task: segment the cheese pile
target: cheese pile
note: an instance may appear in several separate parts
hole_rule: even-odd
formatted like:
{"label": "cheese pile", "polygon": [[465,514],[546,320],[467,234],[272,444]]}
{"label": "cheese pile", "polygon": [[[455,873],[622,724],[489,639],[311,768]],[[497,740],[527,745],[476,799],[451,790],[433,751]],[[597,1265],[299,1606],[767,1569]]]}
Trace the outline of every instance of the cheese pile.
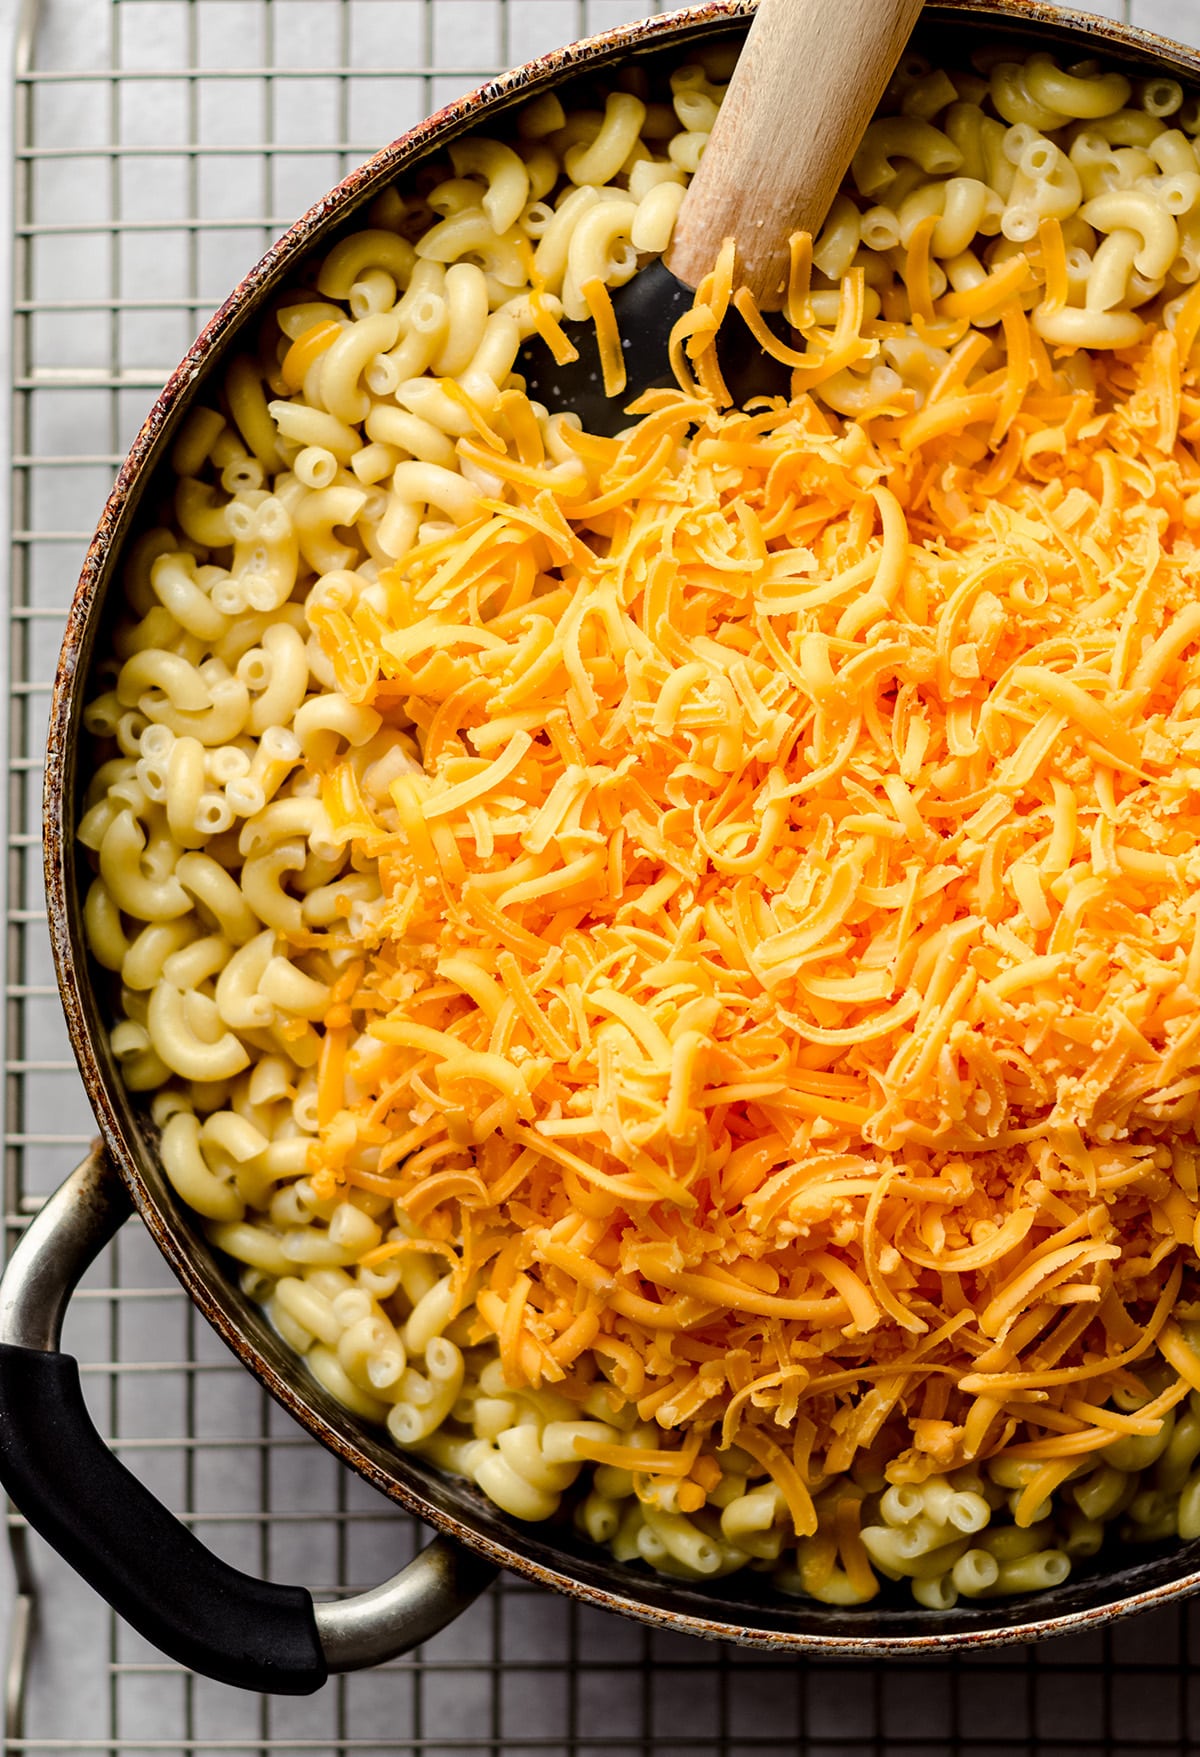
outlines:
{"label": "cheese pile", "polygon": [[1036,1498],[1130,1421],[1104,1406],[1159,1351],[1174,1367],[1149,1419],[1200,1382],[1180,1329],[1198,1210],[1200,1027],[1200,377],[1192,355],[1200,301],[1120,355],[1049,357],[1007,276],[990,330],[947,316],[928,326],[936,372],[925,400],[839,423],[808,392],[879,345],[862,339],[862,281],[847,281],[837,329],[808,329],[790,404],[723,410],[700,300],[675,349],[687,389],[649,393],[619,440],[559,429],[570,457],[549,459],[524,393],[508,389],[457,445],[481,497],[469,523],[425,543],[356,600],[318,594],[310,616],[344,692],[415,735],[422,768],[343,755],[321,777],[331,823],[384,893],[364,915],[364,954],[325,1025],[317,1188],[348,1184],[390,1195],[455,1268],[459,1310],[473,1307],[475,1340],[496,1337],[509,1381],[582,1395],[597,1375],[665,1432],[653,1469],[685,1473],[703,1443],[738,1443],[773,1473],[801,1530],[813,1528],[808,1488],[875,1448],[895,1482],[1000,1450],[1047,1463]]}

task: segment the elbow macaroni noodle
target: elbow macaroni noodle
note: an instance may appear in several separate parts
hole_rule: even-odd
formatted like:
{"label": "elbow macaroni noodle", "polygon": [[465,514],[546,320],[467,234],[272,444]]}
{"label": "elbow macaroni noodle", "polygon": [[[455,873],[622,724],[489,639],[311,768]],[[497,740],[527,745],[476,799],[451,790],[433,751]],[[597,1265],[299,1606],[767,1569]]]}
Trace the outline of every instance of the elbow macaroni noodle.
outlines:
{"label": "elbow macaroni noodle", "polygon": [[[345,757],[367,801],[390,806],[439,727],[392,722],[343,694],[313,628],[316,607],[384,605],[387,569],[474,516],[505,484],[472,456],[470,436],[499,419],[521,342],[597,311],[595,289],[620,287],[647,254],[663,253],[720,104],[731,62],[721,50],[675,72],[664,103],[633,73],[595,110],[566,115],[553,93],[527,103],[510,139],[464,138],[418,180],[423,194],[388,191],[360,229],[328,251],[311,290],[283,301],[263,354],[231,363],[220,406],[195,409],[174,443],[171,517],[130,547],[124,580],[129,609],[84,720],[111,752],[88,787],[79,833],[95,864],[84,915],[91,952],[120,987],[111,1047],[128,1087],[148,1099],[167,1175],[279,1331],[334,1398],[437,1466],[467,1477],[515,1519],[548,1520],[568,1495],[578,1527],[621,1559],[686,1579],[715,1579],[746,1566],[826,1603],[859,1604],[893,1580],[927,1608],[1056,1586],[1115,1529],[1128,1539],[1200,1538],[1200,1400],[1195,1393],[1139,1432],[1135,1398],[1113,1422],[1115,1443],[1055,1470],[998,1456],[948,1469],[900,1470],[886,1432],[834,1475],[810,1474],[816,1528],[798,1535],[768,1454],[717,1445],[711,1422],[673,1451],[666,1426],[609,1396],[613,1354],[594,1353],[592,1383],[570,1394],[511,1381],[439,1238],[384,1189],[392,1148],[361,1148],[355,1186],[313,1176],[311,1146],[349,1094],[371,1091],[385,1046],[350,1022],[355,969],[387,906],[369,849],[330,819],[321,778]],[[835,324],[844,276],[862,270],[866,321],[879,326],[872,360],[851,358],[815,392],[832,419],[888,410],[914,416],[957,357],[941,337],[950,320],[979,338],[975,361],[1003,346],[1005,302],[1016,298],[1046,348],[1122,349],[1152,320],[1171,326],[1200,270],[1200,108],[1176,83],[1001,53],[957,74],[906,58],[813,248],[809,317]],[[569,417],[526,404],[516,447],[571,482],[582,470]],[[452,975],[503,1032],[520,1000],[464,955]],[[424,1151],[419,1117],[401,1151]]]}

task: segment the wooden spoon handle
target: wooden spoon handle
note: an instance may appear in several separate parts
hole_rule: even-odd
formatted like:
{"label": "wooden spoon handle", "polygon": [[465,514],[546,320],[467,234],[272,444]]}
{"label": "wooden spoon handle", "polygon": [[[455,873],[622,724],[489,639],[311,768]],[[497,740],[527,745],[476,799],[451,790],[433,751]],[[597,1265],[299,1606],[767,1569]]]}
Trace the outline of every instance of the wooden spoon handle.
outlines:
{"label": "wooden spoon handle", "polygon": [[923,0],[761,0],[709,141],[680,212],[665,265],[692,289],[712,269],[726,237],[737,238],[740,276],[763,309],[779,309],[786,293],[790,235],[799,229],[817,234],[865,129],[911,34]]}

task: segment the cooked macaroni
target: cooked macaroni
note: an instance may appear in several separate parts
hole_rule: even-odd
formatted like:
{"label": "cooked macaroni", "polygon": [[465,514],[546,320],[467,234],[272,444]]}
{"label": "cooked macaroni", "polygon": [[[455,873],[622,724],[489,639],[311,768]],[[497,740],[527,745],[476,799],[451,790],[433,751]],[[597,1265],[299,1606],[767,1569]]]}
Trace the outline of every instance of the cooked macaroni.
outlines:
{"label": "cooked macaroni", "polygon": [[[466,137],[335,246],[175,439],[172,507],[128,552],[124,619],[84,721],[109,752],[88,786],[78,835],[95,860],[84,916],[93,957],[119,981],[111,1051],[158,1128],[166,1176],[330,1395],[522,1520],[550,1519],[568,1496],[578,1528],[619,1558],[687,1579],[766,1570],[782,1590],[851,1606],[897,1580],[926,1608],[1055,1586],[1107,1541],[1200,1537],[1200,1308],[1190,1283],[1200,1161],[1191,1142],[1200,1024],[1196,817],[1194,531],[1199,523],[1200,106],[1174,82],[997,51],[956,73],[906,57],[819,237],[795,240],[789,303],[793,403],[725,414],[713,336],[735,292],[729,249],[672,342],[680,391],[653,393],[612,442],[527,399],[513,366],[527,337],[569,352],[564,320],[595,321],[611,395],[624,387],[612,292],[665,248],[720,105],[732,61],[720,48],[677,70],[661,94],[628,69],[599,109],[567,115],[553,93],[526,104],[509,139]],[[1049,1006],[1069,1040],[1050,1082],[1037,1064]]]}

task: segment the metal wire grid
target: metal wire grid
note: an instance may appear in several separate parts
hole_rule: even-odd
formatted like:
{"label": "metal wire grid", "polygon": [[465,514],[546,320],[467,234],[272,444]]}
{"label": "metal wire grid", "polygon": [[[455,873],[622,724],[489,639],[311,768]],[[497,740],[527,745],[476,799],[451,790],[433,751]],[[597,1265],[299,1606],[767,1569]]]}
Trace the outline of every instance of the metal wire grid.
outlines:
{"label": "metal wire grid", "polygon": [[[82,1152],[92,1124],[60,1019],[45,927],[40,874],[40,769],[50,680],[72,582],[108,485],[150,399],[209,311],[286,222],[383,140],[496,68],[650,8],[641,0],[24,0],[16,53],[11,588],[5,631],[8,647],[6,933],[3,1116],[5,1226],[9,1243]],[[1098,1757],[1200,1752],[1200,1701],[1189,1668],[1200,1656],[1200,1620],[1180,1610],[1065,1643],[944,1664],[802,1665],[651,1633],[507,1580],[417,1656],[334,1683],[305,1703],[247,1697],[182,1672],[131,1633],[14,1517],[9,1520],[13,1575],[0,1589],[10,1628],[5,1753],[225,1753],[390,1753],[718,1757],[914,1753]],[[66,1344],[81,1357],[94,1417],[126,1462],[224,1556],[327,1593],[372,1585],[410,1555],[420,1531],[321,1451],[268,1401],[197,1317],[140,1228],[127,1226],[73,1305]],[[1197,0],[1133,0],[1134,21],[1180,37],[1200,37]]]}

